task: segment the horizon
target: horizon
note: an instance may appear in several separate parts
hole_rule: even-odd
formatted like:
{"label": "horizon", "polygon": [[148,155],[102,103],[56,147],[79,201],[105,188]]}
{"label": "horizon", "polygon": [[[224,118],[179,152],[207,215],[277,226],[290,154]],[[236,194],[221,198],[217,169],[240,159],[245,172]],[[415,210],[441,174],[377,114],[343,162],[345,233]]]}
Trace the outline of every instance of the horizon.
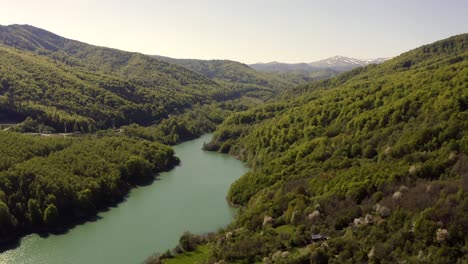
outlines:
{"label": "horizon", "polygon": [[[315,61],[310,61],[296,62],[274,61],[263,62],[243,63],[248,65],[261,64],[268,64],[272,63],[285,64],[309,64],[337,57],[355,59],[363,61],[368,61],[380,59],[391,59],[401,54],[391,57],[387,57],[365,58],[358,58],[344,55],[336,54],[336,55],[329,57],[319,59]],[[162,55],[154,54],[149,54],[143,53],[136,51],[129,51],[107,46],[102,46],[84,42],[78,39],[68,38],[67,39],[84,43],[88,45],[113,49],[115,49],[126,52],[134,52],[149,56],[156,56],[185,60],[183,59],[206,60],[229,60],[231,59],[204,59],[184,58],[170,57]],[[64,37],[53,32],[43,28],[36,27],[35,25],[27,24],[12,24],[4,25],[0,24],[0,26],[6,26],[4,27],[13,26],[29,26],[43,30],[56,35],[60,37]],[[235,62],[240,62],[239,60]],[[427,44],[422,44],[425,45]]]}
{"label": "horizon", "polygon": [[231,60],[249,64],[277,62],[290,64],[314,62],[336,56],[340,56],[363,60],[395,57],[407,51],[436,41],[467,32],[468,18],[464,11],[468,10],[468,2],[454,0],[441,2],[435,0],[427,1],[417,0],[410,3],[401,0],[388,3],[381,1],[362,0],[358,2],[344,1],[315,1],[312,5],[309,1],[295,0],[286,4],[279,1],[238,1],[234,3],[219,3],[213,0],[206,0],[195,3],[184,1],[174,3],[163,0],[156,1],[138,0],[117,6],[106,0],[98,3],[86,1],[66,1],[51,0],[43,2],[26,1],[4,4],[4,11],[0,20],[1,25],[25,24],[46,30],[63,37],[94,45],[150,55],[156,55],[181,59],[220,60]]}

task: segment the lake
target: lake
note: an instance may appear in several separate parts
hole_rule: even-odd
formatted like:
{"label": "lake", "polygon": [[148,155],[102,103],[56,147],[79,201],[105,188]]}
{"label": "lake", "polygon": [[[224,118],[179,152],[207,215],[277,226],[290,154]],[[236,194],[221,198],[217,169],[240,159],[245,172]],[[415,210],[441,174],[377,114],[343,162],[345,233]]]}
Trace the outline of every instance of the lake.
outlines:
{"label": "lake", "polygon": [[162,252],[177,245],[179,237],[186,231],[194,233],[203,233],[215,231],[231,222],[236,212],[234,208],[230,207],[225,199],[230,185],[249,170],[241,162],[228,155],[212,152],[208,152],[201,149],[204,142],[209,142],[212,134],[207,134],[199,138],[174,146],[174,150],[181,161],[181,165],[168,172],[161,173],[151,185],[136,188],[131,191],[125,201],[105,212],[99,213],[99,220],[82,224],[75,227],[65,234],[42,237],[36,234],[28,235],[21,240],[19,247],[0,253],[0,264],[67,264],[98,263],[121,264],[141,263],[154,252]]}

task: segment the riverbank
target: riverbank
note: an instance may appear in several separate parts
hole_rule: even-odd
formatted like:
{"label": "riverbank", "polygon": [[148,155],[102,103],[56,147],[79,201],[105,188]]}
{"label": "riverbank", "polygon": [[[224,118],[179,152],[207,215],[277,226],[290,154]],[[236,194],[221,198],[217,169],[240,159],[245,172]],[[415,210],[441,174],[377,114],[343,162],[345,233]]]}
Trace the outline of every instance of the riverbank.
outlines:
{"label": "riverbank", "polygon": [[17,248],[20,244],[22,238],[28,235],[35,234],[45,238],[51,235],[64,235],[76,226],[85,224],[88,222],[94,222],[100,220],[99,214],[104,213],[117,207],[127,199],[132,189],[150,185],[157,181],[160,174],[171,170],[180,164],[180,160],[176,157],[174,157],[165,169],[155,173],[150,177],[143,178],[135,182],[127,188],[124,195],[116,198],[113,202],[107,204],[103,204],[102,207],[99,207],[91,214],[86,215],[85,212],[81,212],[81,217],[70,216],[64,219],[64,225],[57,227],[50,227],[30,228],[24,229],[19,232],[8,237],[2,237],[0,240],[0,253],[9,250]]}
{"label": "riverbank", "polygon": [[170,171],[161,173],[153,184],[139,187],[132,189],[126,199],[108,211],[99,213],[97,221],[77,225],[66,233],[61,235],[52,234],[45,238],[35,235],[30,235],[22,239],[20,246],[15,249],[0,254],[0,260],[6,260],[10,263],[28,263],[32,262],[40,264],[85,263],[137,263],[144,260],[155,251],[162,252],[177,245],[179,237],[186,231],[197,233],[204,233],[213,231],[230,223],[237,211],[228,205],[225,199],[229,186],[248,170],[241,162],[227,155],[200,150],[204,142],[209,141],[211,135],[207,134],[197,139],[174,146],[176,156],[180,158],[181,164]]}

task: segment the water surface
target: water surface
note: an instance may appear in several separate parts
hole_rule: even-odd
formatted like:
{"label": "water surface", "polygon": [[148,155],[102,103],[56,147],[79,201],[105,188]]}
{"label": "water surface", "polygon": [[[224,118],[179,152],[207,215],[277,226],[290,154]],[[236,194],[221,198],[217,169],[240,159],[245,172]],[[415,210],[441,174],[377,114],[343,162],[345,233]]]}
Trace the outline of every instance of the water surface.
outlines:
{"label": "water surface", "polygon": [[207,134],[198,139],[183,143],[174,147],[176,154],[181,159],[181,165],[168,172],[162,173],[154,183],[150,185],[133,189],[127,199],[116,207],[99,214],[99,220],[76,226],[67,233],[62,235],[53,235],[43,238],[35,234],[27,236],[22,239],[19,247],[0,253],[0,264],[66,264],[97,263],[121,264],[141,263],[155,251],[162,252],[177,245],[179,237],[183,232],[188,230],[194,233],[201,233],[213,231],[228,224],[232,219],[235,213],[235,209],[229,207],[225,199],[229,186],[248,170],[241,162],[227,155],[200,150],[203,144],[211,139],[211,135]]}

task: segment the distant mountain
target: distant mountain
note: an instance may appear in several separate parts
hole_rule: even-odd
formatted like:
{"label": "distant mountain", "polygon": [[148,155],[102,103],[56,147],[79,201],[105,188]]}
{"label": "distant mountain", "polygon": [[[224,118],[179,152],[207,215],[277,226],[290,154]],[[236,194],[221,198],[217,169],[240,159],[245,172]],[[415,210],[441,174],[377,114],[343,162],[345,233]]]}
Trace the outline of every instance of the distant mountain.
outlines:
{"label": "distant mountain", "polygon": [[252,68],[258,71],[275,75],[280,78],[285,79],[296,84],[302,84],[312,82],[318,80],[330,78],[338,74],[340,72],[330,68],[322,68],[318,67],[305,63],[298,63],[292,64],[277,62],[271,62],[267,63],[260,63],[248,65]]}
{"label": "distant mountain", "polygon": [[243,95],[243,90],[233,90],[187,68],[151,57],[143,54],[96,46],[73,40],[64,38],[48,31],[27,25],[0,26],[0,119],[13,119],[20,121],[29,116],[38,121],[59,131],[69,131],[78,130],[84,132],[132,123],[151,124],[165,117],[169,114],[181,112],[193,105],[238,98]]}
{"label": "distant mountain", "polygon": [[152,56],[156,59],[179,65],[204,76],[220,84],[222,84],[228,87],[232,90],[241,90],[248,95],[256,97],[268,97],[274,94],[278,91],[292,86],[296,83],[287,80],[275,74],[256,70],[245,64],[239,62],[227,60],[208,60],[186,59],[178,59],[161,56]]}
{"label": "distant mountain", "polygon": [[284,63],[273,61],[275,62],[263,63],[259,63],[248,65],[251,67],[256,70],[264,72],[286,72],[303,71],[310,72],[314,71],[318,71],[322,68],[313,66],[307,63]]}
{"label": "distant mountain", "polygon": [[65,38],[45,30],[28,25],[12,25],[8,26],[0,26],[0,44],[12,47],[19,50],[34,52],[39,55],[51,58],[56,62],[59,61],[73,67],[84,67],[91,70],[114,74],[122,77],[127,78],[144,85],[163,87],[170,86],[184,86],[189,84],[200,85],[213,85],[214,83],[208,79],[185,68],[170,64],[142,54],[133,52],[128,52],[110,48],[91,45],[78,41]]}
{"label": "distant mountain", "polygon": [[295,84],[273,74],[255,71],[247,65],[232,61],[222,61],[180,60],[96,46],[65,38],[45,30],[28,25],[0,26],[0,114],[0,120],[23,120],[28,116],[58,131],[80,131],[85,132],[133,123],[145,125],[151,124],[174,113],[179,113],[194,105],[240,98],[244,96],[254,97],[264,100],[271,97],[279,91]]}
{"label": "distant mountain", "polygon": [[387,58],[382,58],[367,60],[363,60],[352,58],[341,56],[335,56],[330,58],[329,58],[315,62],[309,63],[308,65],[313,67],[320,68],[329,68],[340,72],[344,71],[348,71],[353,69],[359,67],[365,66],[371,64],[379,64],[389,59]]}
{"label": "distant mountain", "polygon": [[338,73],[352,70],[352,69],[372,64],[379,64],[388,59],[382,58],[370,60],[362,60],[340,56],[336,56],[330,58],[310,63],[283,63],[279,62],[259,63],[248,65],[258,71],[269,73],[297,84],[301,84],[329,78],[336,76]]}
{"label": "distant mountain", "polygon": [[295,63],[291,64],[278,62],[261,63],[251,64],[250,66],[258,71],[269,72],[285,73],[292,72],[306,72],[308,73],[322,71],[323,69],[327,69],[339,72],[348,71],[358,67],[365,66],[371,64],[379,64],[389,59],[387,58],[381,58],[369,60],[363,60],[341,56],[336,56],[319,61],[308,63]]}

